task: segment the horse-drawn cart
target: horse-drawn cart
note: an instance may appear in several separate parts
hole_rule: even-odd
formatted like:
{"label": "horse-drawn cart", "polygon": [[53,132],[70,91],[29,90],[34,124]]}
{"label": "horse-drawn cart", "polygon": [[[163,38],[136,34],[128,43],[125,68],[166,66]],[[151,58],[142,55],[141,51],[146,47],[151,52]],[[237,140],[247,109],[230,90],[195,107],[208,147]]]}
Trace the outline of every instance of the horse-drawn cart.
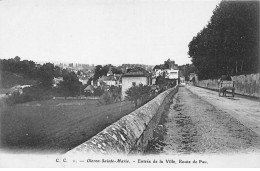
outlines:
{"label": "horse-drawn cart", "polygon": [[219,95],[220,97],[222,92],[224,97],[225,95],[226,97],[227,90],[231,90],[232,91],[232,95],[234,98],[235,89],[234,85],[234,81],[220,81],[219,84],[218,89],[219,87]]}

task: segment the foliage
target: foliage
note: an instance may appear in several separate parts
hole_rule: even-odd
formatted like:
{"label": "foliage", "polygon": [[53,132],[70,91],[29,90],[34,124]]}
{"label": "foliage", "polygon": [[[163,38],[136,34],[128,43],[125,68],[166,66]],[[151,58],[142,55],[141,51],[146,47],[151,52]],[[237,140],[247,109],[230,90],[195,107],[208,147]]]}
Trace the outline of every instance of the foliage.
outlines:
{"label": "foliage", "polygon": [[69,72],[65,73],[64,71],[63,75],[64,73],[63,77],[63,81],[58,85],[59,89],[63,91],[63,95],[66,97],[71,96],[80,95],[82,92],[79,91],[83,91],[82,84],[77,77],[77,75],[73,72]]}
{"label": "foliage", "polygon": [[156,85],[161,85],[166,86],[167,84],[167,79],[166,81],[165,76],[158,76],[156,79],[156,83],[155,81]]}
{"label": "foliage", "polygon": [[103,93],[103,91],[99,85],[98,87],[94,89],[94,96],[101,96]]}
{"label": "foliage", "polygon": [[38,83],[40,82],[35,79],[31,78],[27,76],[23,76],[6,71],[2,71],[2,72],[0,71],[1,76],[0,87],[3,88],[8,88],[6,89],[13,87],[17,85],[33,85],[40,84]]}
{"label": "foliage", "polygon": [[91,85],[91,83],[93,80],[92,76],[91,78],[88,79],[87,84],[87,85]]}
{"label": "foliage", "polygon": [[9,96],[6,100],[5,98],[5,103],[8,105],[12,105],[20,102],[23,101],[25,102],[27,100],[22,100],[25,98],[21,98],[20,94],[18,93],[20,92],[14,92],[14,94],[13,92],[11,96]]}
{"label": "foliage", "polygon": [[26,60],[20,60],[20,57],[16,56],[15,58],[7,59],[0,60],[0,69],[3,71],[5,71],[13,73],[17,73],[27,77],[36,79],[40,81],[42,85],[48,87],[49,89],[52,85],[52,81],[54,77],[61,76],[61,72],[59,67],[57,66],[55,66],[51,63],[46,63],[42,65],[36,64],[35,62]]}
{"label": "foliage", "polygon": [[100,65],[97,65],[95,68],[95,73],[93,77],[94,82],[95,81],[99,79],[100,77],[105,76],[106,76],[110,68],[111,68],[111,69],[114,75],[115,74],[122,74],[122,71],[118,68],[110,64],[104,66]]}
{"label": "foliage", "polygon": [[165,61],[164,60],[164,64],[156,65],[153,69],[153,70],[158,69],[164,70],[165,69],[169,69],[170,68],[170,64],[171,60],[169,59]]}
{"label": "foliage", "polygon": [[37,86],[28,87],[23,89],[23,93],[21,94],[20,94],[17,92],[12,93],[12,95],[5,100],[6,102],[6,104],[11,105],[19,103],[23,103],[31,101],[40,100],[44,100],[51,99],[56,92],[54,90],[50,89],[49,89],[41,85],[37,85]]}
{"label": "foliage", "polygon": [[126,98],[130,99],[129,100],[134,102],[136,107],[137,105],[138,107],[138,100],[141,104],[141,105],[145,103],[150,100],[152,96],[151,91],[151,87],[147,85],[143,85],[141,84],[138,86],[133,86],[129,88],[126,92]]}
{"label": "foliage", "polygon": [[198,72],[196,67],[192,64],[187,64],[179,66],[179,69],[182,73],[185,78],[185,80],[189,80],[189,74],[192,73],[197,73]]}
{"label": "foliage", "polygon": [[101,92],[102,94],[101,98],[102,100],[98,102],[101,104],[109,104],[121,101],[121,88],[112,85],[107,91],[103,91]]}
{"label": "foliage", "polygon": [[168,88],[173,87],[177,84],[176,80],[166,79],[165,76],[158,76],[156,79],[156,85],[158,85],[160,89],[166,90]]}
{"label": "foliage", "polygon": [[114,101],[118,100],[121,101],[121,89],[122,91],[121,87],[114,86],[112,85],[109,90],[111,93],[114,100]]}
{"label": "foliage", "polygon": [[232,75],[245,74],[259,72],[259,6],[260,1],[222,1],[216,8],[207,26],[202,29],[192,40],[189,44],[189,51],[188,53],[191,58],[194,65],[198,70],[199,79],[203,79],[214,78],[229,74]]}
{"label": "foliage", "polygon": [[99,79],[97,78],[99,78],[103,75],[106,74],[104,70],[101,69],[103,68],[102,65],[97,65],[95,68],[94,74],[95,73],[93,77],[94,82],[95,81]]}
{"label": "foliage", "polygon": [[39,68],[38,76],[41,78],[41,82],[43,86],[50,87],[52,86],[52,81],[54,77],[54,65],[50,63],[45,63],[47,64],[43,64],[43,66]]}
{"label": "foliage", "polygon": [[105,104],[109,104],[114,102],[114,100],[112,96],[112,93],[111,93],[107,91],[108,92],[105,92],[102,96],[102,98],[105,102]]}
{"label": "foliage", "polygon": [[10,72],[23,74],[28,75],[33,75],[35,70],[35,62],[26,60],[21,61],[20,58],[21,57],[16,56],[15,58],[7,59],[0,60],[0,67],[2,71],[8,71]]}

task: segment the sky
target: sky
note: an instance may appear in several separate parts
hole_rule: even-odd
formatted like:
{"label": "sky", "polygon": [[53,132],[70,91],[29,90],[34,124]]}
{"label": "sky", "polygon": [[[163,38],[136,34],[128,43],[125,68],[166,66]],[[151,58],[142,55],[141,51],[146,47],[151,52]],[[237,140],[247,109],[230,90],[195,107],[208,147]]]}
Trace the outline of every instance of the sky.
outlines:
{"label": "sky", "polygon": [[191,0],[180,1],[174,0],[37,0],[0,0],[0,59],[6,59],[18,56],[23,60],[28,60],[50,62],[67,62],[93,64],[108,64],[119,65],[125,63],[129,63],[153,65],[161,64],[169,58],[174,61],[179,65],[191,63],[187,53],[189,43],[196,34],[207,24],[220,0],[203,0],[205,1]]}

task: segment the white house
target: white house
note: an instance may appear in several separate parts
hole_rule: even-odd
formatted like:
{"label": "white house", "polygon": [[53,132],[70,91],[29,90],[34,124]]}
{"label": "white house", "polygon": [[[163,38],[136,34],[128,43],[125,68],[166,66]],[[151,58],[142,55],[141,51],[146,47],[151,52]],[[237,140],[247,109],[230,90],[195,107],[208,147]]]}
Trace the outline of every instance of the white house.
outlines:
{"label": "white house", "polygon": [[172,69],[167,69],[166,72],[167,73],[165,77],[165,78],[172,79],[178,79],[179,77],[179,70],[175,69],[174,69],[170,68]]}
{"label": "white house", "polygon": [[117,86],[117,82],[113,75],[109,75],[111,76],[103,76],[98,79],[98,83],[96,84],[100,85],[101,82],[103,82],[107,85],[110,86],[114,85],[112,86]]}
{"label": "white house", "polygon": [[135,68],[126,73],[122,76],[122,100],[124,100],[126,96],[126,93],[125,93],[130,87],[134,86],[138,86],[140,84],[146,85],[150,85],[151,83],[151,76],[148,71],[147,71],[143,69],[138,67],[139,68]]}
{"label": "white house", "polygon": [[53,82],[53,87],[57,87],[58,84],[62,81],[63,81],[63,77],[54,77]]}
{"label": "white house", "polygon": [[83,85],[87,85],[88,81],[88,78],[86,77],[79,77],[79,82],[83,83],[81,84]]}
{"label": "white house", "polygon": [[166,69],[166,73],[165,78],[171,80],[171,81],[175,81],[178,86],[179,82],[178,84],[178,79],[180,76],[179,70],[177,66],[176,64],[175,66],[175,61],[170,61],[169,68],[170,69]]}

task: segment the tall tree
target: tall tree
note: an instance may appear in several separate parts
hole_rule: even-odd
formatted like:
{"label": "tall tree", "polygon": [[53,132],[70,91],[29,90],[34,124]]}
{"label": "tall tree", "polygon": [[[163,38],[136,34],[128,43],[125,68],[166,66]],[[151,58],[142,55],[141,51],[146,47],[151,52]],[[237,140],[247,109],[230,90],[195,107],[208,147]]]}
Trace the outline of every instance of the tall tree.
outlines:
{"label": "tall tree", "polygon": [[192,40],[189,44],[189,51],[188,53],[191,58],[194,65],[198,70],[199,79],[204,79],[220,77],[221,75],[226,74],[236,75],[241,74],[254,73],[259,72],[259,31],[259,1],[222,1],[213,12],[213,14],[209,22]]}
{"label": "tall tree", "polygon": [[63,80],[58,86],[59,89],[61,89],[65,97],[71,96],[80,95],[81,91],[80,93],[82,87],[82,83],[80,82],[79,81],[76,74],[73,72],[64,72],[63,76]]}

